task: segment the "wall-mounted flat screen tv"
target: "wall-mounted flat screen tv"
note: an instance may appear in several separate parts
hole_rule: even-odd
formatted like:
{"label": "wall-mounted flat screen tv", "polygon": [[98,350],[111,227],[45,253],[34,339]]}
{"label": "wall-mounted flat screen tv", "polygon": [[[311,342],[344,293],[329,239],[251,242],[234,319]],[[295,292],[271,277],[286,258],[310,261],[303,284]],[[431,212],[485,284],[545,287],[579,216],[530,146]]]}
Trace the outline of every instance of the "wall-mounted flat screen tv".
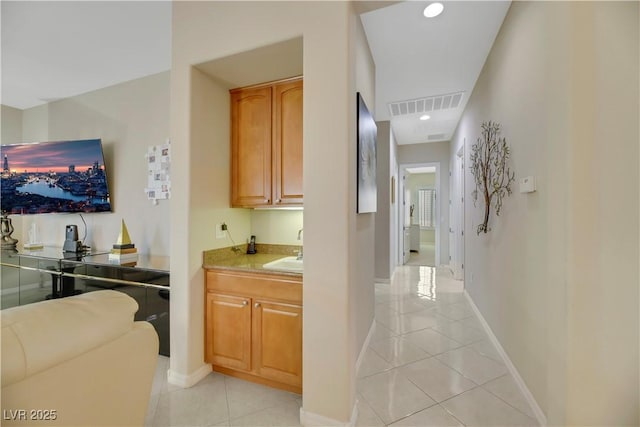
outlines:
{"label": "wall-mounted flat screen tv", "polygon": [[0,157],[2,161],[2,169],[0,177],[1,189],[0,209],[8,214],[31,214],[69,212],[67,213],[111,212],[110,194],[104,162],[101,139],[59,141],[27,143],[0,146]]}

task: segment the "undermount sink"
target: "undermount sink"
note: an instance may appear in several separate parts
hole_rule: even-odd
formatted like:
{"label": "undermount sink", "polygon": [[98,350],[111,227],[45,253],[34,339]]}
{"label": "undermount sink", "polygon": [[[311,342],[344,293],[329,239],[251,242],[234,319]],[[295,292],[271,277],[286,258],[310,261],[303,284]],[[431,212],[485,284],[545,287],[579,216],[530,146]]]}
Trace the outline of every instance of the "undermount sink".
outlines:
{"label": "undermount sink", "polygon": [[303,260],[291,255],[290,257],[285,257],[271,262],[263,265],[263,268],[271,270],[277,270],[289,272],[302,273],[303,271]]}

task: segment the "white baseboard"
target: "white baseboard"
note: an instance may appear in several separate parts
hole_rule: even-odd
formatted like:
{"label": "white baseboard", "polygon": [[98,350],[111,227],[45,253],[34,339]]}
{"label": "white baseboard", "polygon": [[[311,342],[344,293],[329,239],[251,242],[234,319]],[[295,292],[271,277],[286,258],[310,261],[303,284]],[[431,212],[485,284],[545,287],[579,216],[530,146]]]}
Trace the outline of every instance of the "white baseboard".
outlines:
{"label": "white baseboard", "polygon": [[353,408],[350,421],[346,423],[327,417],[321,415],[306,411],[302,408],[300,408],[300,424],[305,427],[354,427],[356,424],[358,415],[357,404],[357,400]]}
{"label": "white baseboard", "polygon": [[201,380],[207,376],[212,370],[211,364],[204,364],[198,369],[190,374],[186,375],[180,374],[170,369],[167,372],[168,376],[167,379],[168,383],[184,388],[189,388],[196,384]]}
{"label": "white baseboard", "polygon": [[464,294],[471,306],[474,312],[481,323],[490,340],[494,345],[505,364],[508,370],[511,374],[530,407],[540,425],[545,427],[547,424],[547,419],[542,410],[529,390],[521,376],[513,364],[497,338],[486,321],[470,296],[465,289]]}

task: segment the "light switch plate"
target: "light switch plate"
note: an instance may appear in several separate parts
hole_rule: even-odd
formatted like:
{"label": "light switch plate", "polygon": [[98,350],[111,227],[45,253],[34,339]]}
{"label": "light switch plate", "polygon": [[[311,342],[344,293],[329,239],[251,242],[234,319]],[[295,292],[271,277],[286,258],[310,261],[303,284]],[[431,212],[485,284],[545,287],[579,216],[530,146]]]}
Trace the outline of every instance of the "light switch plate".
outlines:
{"label": "light switch plate", "polygon": [[225,232],[226,231],[222,230],[222,223],[219,223],[215,225],[216,237],[216,239],[224,239],[225,237]]}
{"label": "light switch plate", "polygon": [[530,176],[520,179],[519,185],[520,193],[528,193],[535,192],[536,190],[535,181],[535,177],[533,176]]}

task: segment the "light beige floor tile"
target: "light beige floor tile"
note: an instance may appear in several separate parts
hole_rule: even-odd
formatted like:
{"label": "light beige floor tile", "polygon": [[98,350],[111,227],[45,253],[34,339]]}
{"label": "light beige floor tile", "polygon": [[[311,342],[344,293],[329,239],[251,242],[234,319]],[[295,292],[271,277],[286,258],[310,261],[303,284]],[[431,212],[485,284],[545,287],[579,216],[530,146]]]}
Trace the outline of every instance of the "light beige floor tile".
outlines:
{"label": "light beige floor tile", "polygon": [[477,386],[474,382],[465,377],[458,372],[434,358],[430,358],[409,364],[400,368],[401,373],[437,402],[441,402],[452,397],[471,389]]}
{"label": "light beige floor tile", "polygon": [[[418,297],[407,299],[409,298],[402,298],[392,302],[386,305],[391,309],[402,314],[410,313],[420,311],[427,309],[436,307],[435,303],[426,298],[422,299]],[[411,290],[412,295],[415,295],[415,291]]]}
{"label": "light beige floor tile", "polygon": [[356,427],[384,427],[385,425],[379,417],[375,413],[363,398],[359,395],[357,403],[358,415],[356,423]]}
{"label": "light beige floor tile", "polygon": [[402,335],[404,338],[413,344],[421,348],[430,354],[435,355],[457,348],[462,347],[463,345],[430,328]]}
{"label": "light beige floor tile", "polygon": [[412,344],[407,340],[400,336],[392,337],[372,342],[369,347],[376,352],[381,357],[390,364],[395,367],[426,358],[432,356],[420,348]]}
{"label": "light beige floor tile", "polygon": [[444,321],[442,317],[436,314],[434,310],[425,310],[417,312],[404,314],[392,319],[391,320],[387,327],[397,334],[403,334],[437,326]]}
{"label": "light beige floor tile", "polygon": [[459,322],[453,322],[447,323],[441,322],[433,327],[433,329],[463,344],[470,344],[487,338],[484,332],[476,329],[467,327]]}
{"label": "light beige floor tile", "polygon": [[153,426],[156,411],[158,402],[160,398],[160,393],[156,394],[152,394],[150,397],[146,415],[144,425],[149,427]]}
{"label": "light beige floor tile", "polygon": [[377,321],[376,320],[376,325],[373,333],[370,340],[373,342],[381,339],[388,338],[392,336],[393,336],[397,335],[381,323]]}
{"label": "light beige floor tile", "polygon": [[254,412],[294,401],[299,395],[285,391],[246,381],[231,377],[225,377],[226,391],[229,413],[229,418],[234,419]]}
{"label": "light beige floor tile", "polygon": [[401,426],[420,427],[426,427],[430,426],[437,427],[463,427],[465,426],[461,423],[439,405],[434,406],[419,412],[392,424],[389,426],[397,427]]}
{"label": "light beige floor tile", "polygon": [[526,415],[535,419],[535,416],[530,406],[520,390],[512,376],[513,375],[507,374],[507,375],[500,377],[485,384],[481,387],[500,398]]}
{"label": "light beige floor tile", "polygon": [[152,385],[151,393],[152,395],[161,393],[165,387],[167,380],[167,371],[169,367],[169,358],[165,356],[159,355],[156,364],[156,369]]}
{"label": "light beige floor tile", "polygon": [[361,378],[373,375],[393,368],[391,364],[386,361],[375,352],[369,348],[367,349],[363,358],[357,374],[357,378]]}
{"label": "light beige floor tile", "polygon": [[232,418],[229,424],[233,427],[247,426],[248,427],[279,427],[300,426],[300,407],[296,401],[291,401],[286,403],[237,418]]}
{"label": "light beige floor tile", "polygon": [[187,389],[181,389],[160,395],[153,423],[154,426],[207,426],[228,420],[228,413],[224,379],[222,375],[212,373],[195,386]]}
{"label": "light beige floor tile", "polygon": [[484,328],[481,323],[475,315],[474,313],[472,316],[460,320],[460,323],[467,327],[469,327],[484,331]]}
{"label": "light beige floor tile", "polygon": [[490,358],[483,356],[471,349],[465,347],[457,349],[435,356],[439,360],[448,366],[456,370],[479,385],[481,385],[491,380],[499,377],[507,373],[506,367],[502,364]]}
{"label": "light beige floor tile", "polygon": [[465,425],[470,426],[533,426],[537,425],[536,421],[517,410],[483,389],[478,387],[453,398],[442,403],[442,406]]}
{"label": "light beige floor tile", "polygon": [[467,302],[461,302],[449,305],[440,306],[436,308],[437,313],[451,320],[461,320],[475,315],[473,311],[470,307]]}
{"label": "light beige floor tile", "polygon": [[466,347],[468,347],[487,357],[489,357],[503,364],[503,360],[498,351],[493,344],[489,339],[485,339],[474,343]]}
{"label": "light beige floor tile", "polygon": [[362,396],[378,416],[385,424],[389,424],[395,421],[421,410],[434,405],[435,402],[396,370],[393,370],[362,379],[359,383],[358,390]]}

